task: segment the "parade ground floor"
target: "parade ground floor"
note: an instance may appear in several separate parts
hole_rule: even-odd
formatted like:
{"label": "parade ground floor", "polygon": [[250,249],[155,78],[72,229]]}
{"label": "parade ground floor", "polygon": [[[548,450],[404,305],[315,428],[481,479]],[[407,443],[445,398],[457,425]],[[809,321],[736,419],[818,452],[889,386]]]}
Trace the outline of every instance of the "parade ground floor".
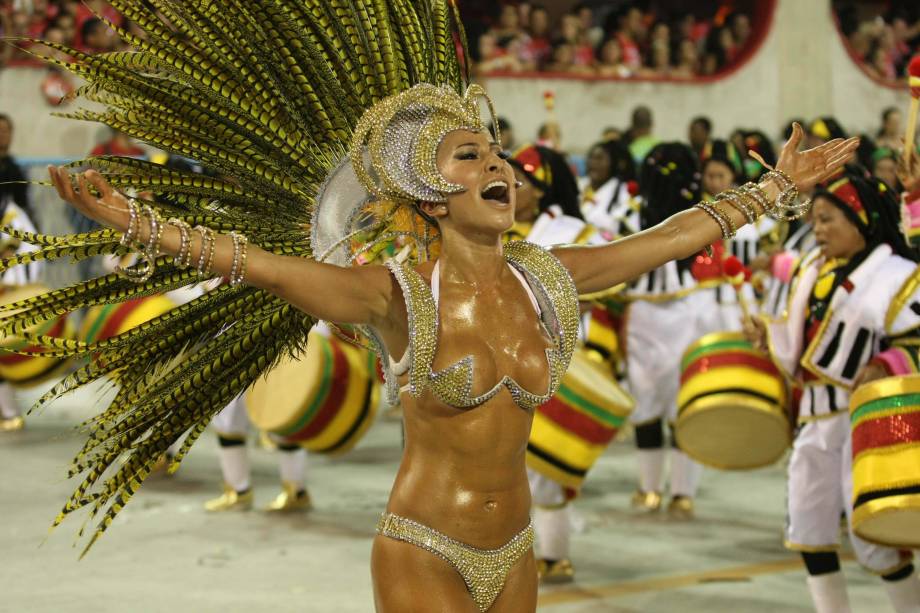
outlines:
{"label": "parade ground floor", "polygon": [[[206,432],[175,476],[152,476],[85,558],[78,560],[85,538],[73,547],[85,515],[75,515],[49,535],[47,530],[76,483],[65,479],[67,464],[83,440],[72,428],[93,413],[94,400],[82,391],[29,418],[25,431],[0,434],[0,612],[173,613],[287,612],[360,613],[373,611],[369,558],[375,523],[384,506],[400,458],[401,434],[399,420],[382,417],[354,451],[340,458],[310,457],[307,478],[316,509],[307,514],[276,516],[259,511],[280,490],[276,454],[250,440],[256,508],[249,512],[206,514],[201,504],[221,492],[216,437]],[[785,463],[743,474],[706,471],[696,506],[697,519],[689,522],[670,521],[665,513],[638,516],[629,509],[636,469],[633,444],[628,436],[611,447],[592,472],[576,505],[573,560],[577,570],[576,583],[541,588],[539,611],[549,613],[679,612],[772,613],[812,611],[799,556],[782,548],[785,490]],[[860,570],[845,547],[844,564],[853,611],[875,613],[889,608],[880,580]]]}

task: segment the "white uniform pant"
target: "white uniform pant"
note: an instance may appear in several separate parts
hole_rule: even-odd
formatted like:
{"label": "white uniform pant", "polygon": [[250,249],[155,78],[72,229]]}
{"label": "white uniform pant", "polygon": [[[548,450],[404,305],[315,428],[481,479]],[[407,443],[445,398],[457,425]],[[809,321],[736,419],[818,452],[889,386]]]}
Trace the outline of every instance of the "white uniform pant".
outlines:
{"label": "white uniform pant", "polygon": [[20,415],[21,411],[15,394],[15,390],[12,385],[4,381],[0,381],[0,419],[9,419],[14,418]]}
{"label": "white uniform pant", "polygon": [[846,411],[833,416],[809,422],[802,427],[795,440],[788,470],[788,479],[786,544],[789,549],[806,552],[835,551],[839,544],[841,512],[845,510],[851,543],[858,560],[869,571],[884,575],[896,570],[903,564],[897,549],[874,545],[856,536],[852,530],[852,461],[850,424]]}

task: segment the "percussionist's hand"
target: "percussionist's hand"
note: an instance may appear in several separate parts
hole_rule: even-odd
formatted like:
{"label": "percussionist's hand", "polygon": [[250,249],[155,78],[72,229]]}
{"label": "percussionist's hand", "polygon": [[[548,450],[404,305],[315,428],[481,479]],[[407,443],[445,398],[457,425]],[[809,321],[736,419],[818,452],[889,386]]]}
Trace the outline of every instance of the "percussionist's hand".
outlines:
{"label": "percussionist's hand", "polygon": [[[914,154],[908,156],[904,155],[898,156],[897,175],[905,191],[909,194],[913,193],[920,189],[920,154]],[[903,148],[903,138],[902,140],[902,150]]]}
{"label": "percussionist's hand", "polygon": [[799,147],[804,136],[804,132],[800,124],[794,122],[792,135],[783,147],[775,168],[784,172],[793,180],[800,191],[808,191],[816,185],[834,176],[854,155],[859,145],[859,138],[855,137],[848,139],[835,139],[812,149],[799,152]]}
{"label": "percussionist's hand", "polygon": [[766,352],[768,349],[766,337],[766,328],[764,322],[757,318],[747,317],[742,320],[743,332],[748,341],[752,343],[755,348],[760,351]]}
{"label": "percussionist's hand", "polygon": [[[127,229],[129,222],[128,199],[113,189],[97,171],[91,170],[76,175],[76,184],[65,168],[49,166],[48,170],[53,184],[61,198],[68,202],[84,215],[104,225],[123,232]],[[91,193],[90,186],[96,189],[98,196]]]}
{"label": "percussionist's hand", "polygon": [[886,370],[881,366],[873,362],[872,361],[860,370],[854,381],[854,389],[871,382],[880,379],[885,378],[889,376]]}

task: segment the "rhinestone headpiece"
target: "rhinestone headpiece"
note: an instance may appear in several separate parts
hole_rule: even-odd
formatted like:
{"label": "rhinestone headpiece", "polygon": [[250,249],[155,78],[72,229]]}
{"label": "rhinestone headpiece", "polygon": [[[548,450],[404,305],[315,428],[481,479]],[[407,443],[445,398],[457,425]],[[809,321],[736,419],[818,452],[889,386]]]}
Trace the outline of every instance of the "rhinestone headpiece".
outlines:
{"label": "rhinestone headpiece", "polygon": [[480,85],[470,85],[462,97],[450,88],[421,83],[406,91],[384,99],[366,111],[356,127],[350,152],[350,159],[358,180],[375,198],[396,201],[446,202],[448,194],[457,193],[463,190],[462,186],[448,182],[439,172],[436,161],[437,149],[446,135],[455,130],[483,131],[487,128],[482,119],[478,102],[481,97],[486,101],[496,133],[496,140],[500,141],[493,103]]}

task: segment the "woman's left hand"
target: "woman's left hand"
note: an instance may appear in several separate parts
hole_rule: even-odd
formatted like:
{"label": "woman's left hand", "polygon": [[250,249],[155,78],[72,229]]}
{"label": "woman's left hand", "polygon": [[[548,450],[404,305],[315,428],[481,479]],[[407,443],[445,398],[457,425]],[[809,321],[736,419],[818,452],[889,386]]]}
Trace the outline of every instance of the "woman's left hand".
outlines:
{"label": "woman's left hand", "polygon": [[872,361],[860,370],[854,381],[854,389],[871,382],[880,379],[885,378],[889,376],[888,372],[881,366],[873,362]]}
{"label": "woman's left hand", "polygon": [[803,151],[798,151],[804,136],[804,132],[800,124],[794,122],[792,135],[783,147],[775,168],[783,172],[793,180],[800,191],[808,191],[816,185],[832,177],[853,157],[860,142],[858,137],[846,139],[835,139],[817,147]]}

